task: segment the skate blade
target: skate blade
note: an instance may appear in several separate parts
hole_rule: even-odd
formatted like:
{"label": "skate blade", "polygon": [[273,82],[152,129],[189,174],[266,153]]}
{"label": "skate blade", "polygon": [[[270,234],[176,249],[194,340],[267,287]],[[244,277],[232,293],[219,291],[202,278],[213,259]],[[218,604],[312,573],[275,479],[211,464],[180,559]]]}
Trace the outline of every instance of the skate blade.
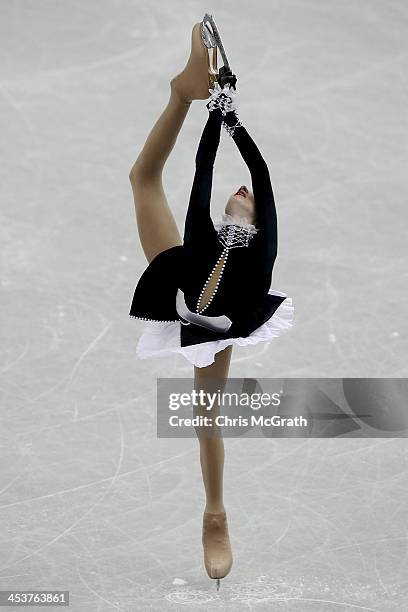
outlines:
{"label": "skate blade", "polygon": [[208,72],[209,88],[213,89],[215,86],[215,84],[218,80],[219,76],[217,64],[218,64],[217,57],[217,45],[215,40],[211,32],[205,24],[201,21],[201,37],[203,42],[207,49],[208,55],[207,59],[208,63]]}
{"label": "skate blade", "polygon": [[202,22],[208,30],[210,30],[209,23],[211,27],[211,34],[215,41],[218,47],[226,69],[231,70],[223,44],[217,27],[213,18],[210,14],[206,13],[204,17]]}
{"label": "skate blade", "polygon": [[201,22],[201,36],[204,44],[208,49],[215,48],[217,45],[216,41],[212,33],[204,22]]}

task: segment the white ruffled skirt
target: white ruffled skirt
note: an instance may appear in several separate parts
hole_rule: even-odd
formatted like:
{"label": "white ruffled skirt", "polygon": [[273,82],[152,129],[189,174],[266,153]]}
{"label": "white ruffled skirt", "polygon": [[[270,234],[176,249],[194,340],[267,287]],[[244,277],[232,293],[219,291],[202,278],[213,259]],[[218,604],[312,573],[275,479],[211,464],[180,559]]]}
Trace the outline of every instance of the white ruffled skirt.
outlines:
{"label": "white ruffled skirt", "polygon": [[291,298],[278,291],[270,290],[269,293],[273,295],[285,296],[286,298],[277,309],[269,320],[246,337],[229,338],[221,340],[207,342],[184,347],[180,345],[180,322],[146,322],[136,349],[137,356],[142,359],[153,357],[171,356],[180,353],[192,364],[198,367],[205,367],[214,362],[216,353],[231,345],[245,346],[256,344],[263,341],[269,342],[291,328],[294,320],[294,309]]}

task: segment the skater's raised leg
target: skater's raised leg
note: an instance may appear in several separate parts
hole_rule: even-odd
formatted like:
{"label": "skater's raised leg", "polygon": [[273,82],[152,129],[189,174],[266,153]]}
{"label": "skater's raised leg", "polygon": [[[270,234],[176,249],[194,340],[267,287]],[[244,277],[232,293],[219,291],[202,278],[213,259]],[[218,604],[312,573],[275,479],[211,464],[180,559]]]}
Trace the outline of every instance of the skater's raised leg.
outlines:
{"label": "skater's raised leg", "polygon": [[197,23],[192,30],[191,51],[189,59],[184,70],[170,81],[170,98],[164,110],[153,127],[136,161],[133,165],[129,176],[133,191],[138,229],[143,250],[149,263],[159,253],[171,247],[181,244],[181,238],[163,188],[162,179],[163,168],[173,148],[190,106],[192,100],[208,97],[208,69],[207,50],[202,41],[200,32],[201,24]]}
{"label": "skater's raised leg", "polygon": [[203,41],[202,27],[202,23],[196,23],[192,31],[191,48],[191,53],[185,68],[173,79],[172,84],[176,90],[185,101],[190,102],[195,99],[207,99],[209,96],[209,87],[210,81],[209,74],[214,73],[209,67],[209,53]]}

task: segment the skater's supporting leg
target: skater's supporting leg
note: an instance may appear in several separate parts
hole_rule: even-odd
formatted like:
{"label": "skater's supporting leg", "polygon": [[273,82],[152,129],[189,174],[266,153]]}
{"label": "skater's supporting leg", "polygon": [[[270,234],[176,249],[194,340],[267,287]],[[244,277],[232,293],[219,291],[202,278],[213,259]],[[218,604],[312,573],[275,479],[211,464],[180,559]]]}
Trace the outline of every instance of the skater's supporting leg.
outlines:
{"label": "skater's supporting leg", "polygon": [[[233,563],[232,551],[228,531],[228,523],[223,501],[223,486],[224,446],[220,430],[217,426],[206,428],[195,427],[200,443],[200,459],[206,494],[206,504],[203,516],[202,541],[204,552],[204,563],[209,577],[218,579],[219,588],[219,579],[225,577],[229,572]],[[215,392],[215,387],[221,391],[224,389],[226,379],[228,375],[232,347],[230,346],[216,354],[215,362],[209,366],[202,368],[195,368],[195,389]],[[219,413],[219,406],[210,413],[213,418]],[[195,409],[194,414],[205,413],[205,409]],[[214,429],[218,430],[213,438],[209,433]]]}
{"label": "skater's supporting leg", "polygon": [[[224,445],[222,436],[210,437],[203,431],[196,428],[197,433],[200,445],[200,458],[202,473],[206,494],[206,506],[205,510],[208,512],[221,512],[224,510],[223,499],[223,479],[224,457]],[[208,386],[206,386],[207,379],[226,379],[228,374],[232,351],[232,347],[230,346],[216,354],[214,363],[209,366],[201,368],[195,367],[195,389],[211,389],[211,380]],[[205,414],[205,411],[197,410],[194,414]]]}

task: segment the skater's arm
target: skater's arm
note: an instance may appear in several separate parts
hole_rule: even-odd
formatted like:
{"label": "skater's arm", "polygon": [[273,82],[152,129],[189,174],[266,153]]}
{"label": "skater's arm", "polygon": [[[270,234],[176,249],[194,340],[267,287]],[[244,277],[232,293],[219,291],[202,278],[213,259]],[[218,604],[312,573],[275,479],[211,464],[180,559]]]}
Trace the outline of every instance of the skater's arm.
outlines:
{"label": "skater's arm", "polygon": [[217,151],[219,145],[222,120],[221,110],[217,109],[210,112],[201,136],[195,159],[195,173],[189,203],[185,224],[184,237],[185,241],[191,239],[194,234],[203,237],[206,231],[215,232],[210,213],[210,206],[214,164]]}
{"label": "skater's arm", "polygon": [[246,129],[239,120],[236,110],[227,112],[223,118],[223,124],[231,136],[238,148],[242,157],[248,167],[251,177],[253,194],[254,192],[256,219],[256,225],[260,228],[259,237],[263,244],[264,255],[268,261],[274,261],[276,257],[277,243],[277,221],[275,203],[273,191],[268,167],[258,147]]}
{"label": "skater's arm", "polygon": [[232,137],[239,150],[241,155],[249,170],[253,180],[263,183],[265,187],[273,197],[272,187],[270,179],[268,167],[258,147],[248,132],[245,126],[243,126],[238,116],[237,111],[230,111],[225,114],[223,118],[223,124]]}

